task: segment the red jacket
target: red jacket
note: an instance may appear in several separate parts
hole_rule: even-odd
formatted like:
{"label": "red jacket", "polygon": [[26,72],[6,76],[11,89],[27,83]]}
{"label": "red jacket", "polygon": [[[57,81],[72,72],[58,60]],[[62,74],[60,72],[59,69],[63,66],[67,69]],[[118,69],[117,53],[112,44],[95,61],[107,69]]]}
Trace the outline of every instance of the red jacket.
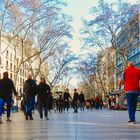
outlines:
{"label": "red jacket", "polygon": [[140,91],[140,82],[139,84],[140,80],[140,69],[134,67],[134,66],[130,66],[127,68],[126,69],[124,73],[124,89],[126,92],[129,91],[137,91],[135,92]]}
{"label": "red jacket", "polygon": [[96,97],[95,99],[95,103],[99,103],[100,99],[99,101],[99,97]]}

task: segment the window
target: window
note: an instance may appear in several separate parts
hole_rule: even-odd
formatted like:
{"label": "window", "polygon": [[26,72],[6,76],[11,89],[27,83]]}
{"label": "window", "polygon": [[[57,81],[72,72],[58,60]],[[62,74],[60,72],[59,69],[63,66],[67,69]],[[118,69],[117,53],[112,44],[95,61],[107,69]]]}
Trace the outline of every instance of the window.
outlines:
{"label": "window", "polygon": [[140,61],[140,56],[138,56],[137,59],[137,63],[139,63]]}
{"label": "window", "polygon": [[12,62],[12,52],[10,55],[10,59]]}
{"label": "window", "polygon": [[116,64],[119,65],[121,64],[121,59],[119,57],[116,61]]}
{"label": "window", "polygon": [[20,78],[20,86],[22,83],[22,78]]}
{"label": "window", "polygon": [[11,72],[10,75],[10,79],[14,78],[13,77]]}
{"label": "window", "polygon": [[135,60],[134,58],[133,63],[136,64],[136,59]]}
{"label": "window", "polygon": [[7,49],[6,53],[6,57],[8,60],[9,55],[9,51]]}
{"label": "window", "polygon": [[16,72],[16,65],[14,65],[14,72]]}
{"label": "window", "polygon": [[6,61],[6,68],[8,71],[8,61]]}
{"label": "window", "polygon": [[25,71],[25,77],[27,77],[27,71]]}
{"label": "window", "polygon": [[134,56],[136,53],[136,49],[134,49]]}
{"label": "window", "polygon": [[23,70],[23,78],[25,75],[25,70]]}
{"label": "window", "polygon": [[12,71],[12,67],[13,67],[11,62],[10,65],[10,71]]}
{"label": "window", "polygon": [[137,44],[139,41],[137,38],[135,39],[134,39],[132,43],[133,45],[133,46]]}
{"label": "window", "polygon": [[17,58],[17,64],[19,64],[19,58]]}
{"label": "window", "polygon": [[136,50],[137,53],[139,53],[139,47],[137,47]]}

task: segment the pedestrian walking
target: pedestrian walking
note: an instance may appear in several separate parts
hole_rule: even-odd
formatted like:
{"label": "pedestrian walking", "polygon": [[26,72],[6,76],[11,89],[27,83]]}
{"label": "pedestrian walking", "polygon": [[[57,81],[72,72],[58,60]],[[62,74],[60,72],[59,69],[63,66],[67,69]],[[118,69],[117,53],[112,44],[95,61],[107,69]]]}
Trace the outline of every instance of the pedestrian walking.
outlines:
{"label": "pedestrian walking", "polygon": [[29,74],[26,81],[25,81],[23,89],[25,95],[26,101],[26,105],[27,103],[26,108],[25,119],[28,120],[28,119],[33,120],[32,111],[34,110],[35,102],[35,97],[37,93],[37,85],[35,80],[31,78],[33,77]]}
{"label": "pedestrian walking", "polygon": [[98,94],[95,98],[95,109],[97,109],[98,110],[100,106],[100,100]]}
{"label": "pedestrian walking", "polygon": [[63,112],[64,102],[62,96],[63,95],[59,95],[58,102],[58,109],[59,113],[62,113]]}
{"label": "pedestrian walking", "polygon": [[90,108],[92,111],[95,107],[95,101],[94,97],[91,97],[90,100]]}
{"label": "pedestrian walking", "polygon": [[102,111],[103,105],[103,101],[101,96],[99,99],[99,107]]}
{"label": "pedestrian walking", "polygon": [[83,91],[81,91],[79,95],[80,108],[81,112],[84,111],[85,103],[85,97]]}
{"label": "pedestrian walking", "polygon": [[38,93],[37,98],[38,108],[39,114],[41,119],[43,119],[43,112],[44,110],[44,115],[46,120],[49,120],[48,115],[48,106],[50,91],[50,86],[47,84],[45,79],[43,77],[42,79],[41,77],[40,82],[38,86]]}
{"label": "pedestrian walking", "polygon": [[54,103],[55,105],[54,100],[54,99],[52,95],[52,92],[50,92],[48,102],[48,109],[50,113],[53,108],[54,110]]}
{"label": "pedestrian walking", "polygon": [[74,94],[72,104],[73,104],[74,112],[74,113],[78,113],[78,107],[79,95],[76,88],[75,90],[74,88]]}
{"label": "pedestrian walking", "polygon": [[111,98],[110,95],[107,99],[107,103],[109,111],[111,109],[112,101],[111,102]]}
{"label": "pedestrian walking", "polygon": [[12,103],[13,99],[12,101],[13,91],[14,93],[14,95],[17,96],[17,93],[14,85],[12,80],[8,78],[8,72],[4,72],[3,75],[3,79],[0,80],[0,124],[2,124],[2,116],[3,112],[4,104],[6,104],[7,112],[7,122],[11,122],[10,115],[11,117],[11,107]]}
{"label": "pedestrian walking", "polygon": [[135,124],[136,122],[135,117],[137,102],[137,98],[140,93],[140,84],[139,86],[140,78],[140,69],[136,68],[132,62],[130,62],[129,61],[128,66],[125,70],[120,81],[119,82],[119,89],[121,89],[121,84],[124,83],[124,88],[126,95],[127,102],[128,108],[129,119],[128,123],[132,123]]}
{"label": "pedestrian walking", "polygon": [[68,113],[69,110],[70,104],[70,101],[71,97],[69,93],[69,90],[68,87],[64,93],[63,97],[64,103],[64,112],[66,108]]}

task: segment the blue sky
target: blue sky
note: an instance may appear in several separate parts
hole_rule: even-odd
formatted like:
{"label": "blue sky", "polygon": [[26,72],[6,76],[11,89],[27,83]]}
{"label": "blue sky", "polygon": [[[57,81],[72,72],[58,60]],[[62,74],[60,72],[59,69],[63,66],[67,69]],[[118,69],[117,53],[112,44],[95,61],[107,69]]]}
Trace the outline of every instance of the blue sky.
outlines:
{"label": "blue sky", "polygon": [[64,10],[65,12],[73,17],[73,21],[72,25],[74,30],[73,38],[70,42],[70,45],[73,47],[71,48],[74,53],[79,54],[80,52],[80,48],[82,44],[81,43],[79,37],[80,39],[80,36],[79,31],[81,27],[82,29],[82,24],[80,20],[80,18],[85,17],[83,18],[87,18],[91,17],[89,15],[89,10],[91,7],[91,6],[96,4],[98,2],[95,0],[64,0],[68,5]]}
{"label": "blue sky", "polygon": [[[84,53],[80,51],[80,48],[82,45],[79,38],[80,38],[80,34],[79,31],[82,27],[82,22],[81,24],[80,18],[85,17],[83,18],[89,19],[90,17],[89,13],[89,9],[93,6],[96,6],[98,2],[98,0],[62,0],[67,3],[67,6],[64,10],[65,13],[71,15],[73,17],[73,21],[72,25],[74,30],[73,37],[73,39],[71,40],[69,45],[71,46],[71,50],[76,54]],[[138,0],[126,0],[131,3],[134,3]],[[108,2],[114,2],[119,0],[104,0]],[[84,52],[86,52],[85,49]]]}
{"label": "blue sky", "polygon": [[[67,3],[68,6],[64,9],[64,12],[67,14],[71,15],[73,17],[73,21],[72,25],[74,30],[73,37],[73,39],[71,40],[69,45],[71,46],[71,50],[76,54],[81,54],[82,52],[82,54],[86,53],[86,50],[85,50],[81,52],[80,49],[80,48],[82,45],[79,38],[80,38],[80,34],[79,31],[82,26],[82,24],[80,20],[81,17],[83,17],[87,19],[91,18],[90,17],[89,13],[89,9],[93,6],[96,6],[98,2],[98,0],[62,0]],[[74,77],[70,82],[70,85],[74,88],[76,88],[78,83],[79,82],[78,77]],[[138,0],[126,0],[131,3],[134,3]],[[117,0],[107,0],[105,1],[112,2],[119,1]]]}

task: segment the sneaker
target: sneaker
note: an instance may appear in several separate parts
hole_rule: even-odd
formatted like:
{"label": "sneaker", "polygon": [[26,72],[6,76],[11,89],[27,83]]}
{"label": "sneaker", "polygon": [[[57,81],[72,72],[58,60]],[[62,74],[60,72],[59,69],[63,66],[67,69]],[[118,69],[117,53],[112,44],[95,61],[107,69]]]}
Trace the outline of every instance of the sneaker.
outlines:
{"label": "sneaker", "polygon": [[134,121],[132,121],[131,124],[136,124],[136,122]]}
{"label": "sneaker", "polygon": [[6,122],[7,121],[8,122],[12,122],[10,118],[7,118]]}
{"label": "sneaker", "polygon": [[30,120],[33,120],[32,116],[31,118],[30,116]]}
{"label": "sneaker", "polygon": [[25,119],[28,120],[28,115],[25,115]]}
{"label": "sneaker", "polygon": [[128,122],[129,123],[131,123],[130,119]]}
{"label": "sneaker", "polygon": [[47,120],[49,120],[49,118],[47,117],[44,118]]}
{"label": "sneaker", "polygon": [[0,117],[0,124],[2,124],[2,119]]}

